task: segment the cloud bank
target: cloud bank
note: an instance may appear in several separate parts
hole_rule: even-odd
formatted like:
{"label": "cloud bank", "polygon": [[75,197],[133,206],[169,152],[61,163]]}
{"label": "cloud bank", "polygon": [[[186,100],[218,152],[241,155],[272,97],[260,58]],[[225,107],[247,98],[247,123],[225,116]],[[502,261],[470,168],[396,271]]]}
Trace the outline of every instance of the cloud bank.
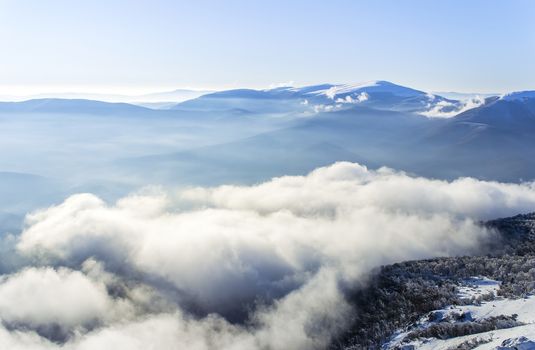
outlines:
{"label": "cloud bank", "polygon": [[461,101],[460,105],[457,105],[451,102],[444,100],[437,103],[433,105],[429,104],[428,106],[428,110],[419,114],[429,117],[444,118],[450,118],[455,116],[468,110],[479,107],[485,103],[485,98],[480,96],[475,97],[471,98]]}
{"label": "cloud bank", "polygon": [[58,205],[29,214],[26,219],[26,227],[15,243],[17,253],[27,261],[27,266],[0,279],[0,344],[8,344],[9,348],[66,349],[143,349],[150,348],[232,349],[322,349],[345,328],[352,310],[345,298],[344,290],[364,284],[372,269],[381,265],[409,259],[472,253],[494,236],[477,221],[535,210],[535,183],[507,184],[465,178],[450,182],[416,177],[385,168],[374,171],[357,164],[342,162],[316,170],[305,176],[286,176],[253,186],[225,186],[174,191],[153,189],[145,190],[109,204],[90,194],[74,195]]}

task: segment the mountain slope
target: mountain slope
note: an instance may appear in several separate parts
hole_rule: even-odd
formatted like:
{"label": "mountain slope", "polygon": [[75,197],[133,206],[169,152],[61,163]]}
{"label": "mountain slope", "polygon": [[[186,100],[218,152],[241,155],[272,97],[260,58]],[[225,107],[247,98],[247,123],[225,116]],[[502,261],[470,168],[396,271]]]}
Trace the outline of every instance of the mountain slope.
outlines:
{"label": "mountain slope", "polygon": [[[91,128],[78,133],[93,143],[88,137],[111,133],[114,139],[129,140],[121,135],[128,130],[123,117],[136,116],[136,125],[143,129],[146,117],[163,128],[157,132],[170,140],[154,149],[136,143],[128,149],[133,151],[116,157],[133,157],[117,163],[105,155],[106,160],[122,174],[157,183],[187,182],[214,183],[246,181],[255,182],[274,176],[302,173],[336,161],[356,161],[372,167],[387,166],[424,176],[446,179],[468,176],[484,179],[515,182],[535,179],[535,160],[531,151],[535,148],[535,100],[529,92],[489,98],[484,104],[448,119],[422,117],[413,112],[401,111],[412,101],[433,98],[423,92],[380,81],[355,86],[327,84],[302,88],[281,88],[266,90],[234,90],[210,94],[185,103],[199,104],[207,110],[155,110],[124,104],[115,104],[83,100],[34,100],[18,103],[0,103],[0,110],[3,120],[13,122],[12,113],[35,115],[34,119],[28,119],[29,123],[43,123],[42,113],[53,119],[56,113],[63,115],[103,115],[86,121]],[[348,97],[355,99],[365,92],[369,97],[358,102],[335,102]],[[53,128],[66,126],[66,118]],[[331,104],[312,104],[313,99]],[[178,140],[184,140],[179,147],[172,147]],[[86,159],[93,159],[96,155],[88,154]],[[107,126],[113,119],[113,129]],[[76,144],[83,140],[75,137]],[[72,123],[80,123],[79,118]]]}
{"label": "mountain slope", "polygon": [[93,114],[106,114],[129,113],[142,113],[150,112],[150,109],[125,103],[111,103],[92,100],[76,99],[58,99],[48,98],[46,99],[37,99],[20,102],[0,102],[0,113],[46,113]]}
{"label": "mountain slope", "polygon": [[457,123],[466,123],[483,124],[493,128],[498,128],[506,130],[532,132],[535,128],[535,91],[532,98],[527,97],[520,99],[511,99],[506,97],[502,98],[491,98],[482,106],[462,113],[457,116],[451,121]]}
{"label": "mountain slope", "polygon": [[146,169],[152,169],[148,176],[154,176],[154,180],[168,181],[178,174],[188,179],[196,173],[195,180],[205,184],[221,183],[225,181],[237,181],[256,182],[275,176],[305,173],[317,167],[344,160],[362,163],[372,167],[387,165],[395,167],[407,160],[406,150],[401,147],[412,134],[418,130],[426,128],[435,121],[424,117],[396,112],[376,110],[359,106],[355,106],[351,109],[327,113],[320,113],[310,118],[305,118],[293,126],[228,143],[181,152],[151,156],[126,160],[123,164],[129,173],[145,176]]}
{"label": "mountain slope", "polygon": [[[400,349],[405,345],[409,349],[427,348],[456,349],[470,349],[482,344],[500,339],[497,345],[513,336],[530,335],[535,334],[535,327],[526,330],[525,323],[535,321],[535,300],[533,296],[535,277],[530,271],[535,268],[535,213],[489,221],[485,225],[497,230],[498,234],[488,247],[482,247],[481,255],[410,261],[381,267],[371,278],[367,286],[363,288],[357,286],[350,294],[349,299],[354,308],[352,325],[347,333],[333,343],[332,349]],[[507,329],[516,329],[516,335],[512,332],[500,334]],[[456,347],[464,343],[466,347]]]}
{"label": "mountain slope", "polygon": [[[527,99],[511,101],[498,98],[489,98],[484,105],[462,113],[449,119],[423,117],[414,114],[368,107],[363,104],[353,104],[344,109],[317,113],[308,117],[297,119],[294,126],[241,140],[202,149],[173,154],[149,156],[139,161],[139,168],[158,168],[161,176],[169,166],[169,173],[194,173],[196,168],[211,184],[222,172],[230,180],[232,176],[254,182],[268,177],[310,170],[315,167],[342,160],[362,162],[370,167],[387,166],[434,178],[449,179],[466,176],[470,176],[483,179],[515,182],[535,179],[535,160],[532,153],[535,148],[535,140],[532,136],[535,129],[535,118],[532,111],[535,99]],[[222,93],[226,95],[254,96],[261,103],[267,100],[279,101],[264,92],[248,91]],[[319,162],[318,149],[322,143],[336,150],[330,153],[325,149]],[[315,88],[307,90],[305,94],[324,94],[328,87],[323,85],[319,91]],[[278,89],[276,93],[287,94],[285,89]],[[265,177],[261,177],[261,169],[267,171]]]}
{"label": "mountain slope", "polygon": [[504,181],[517,181],[535,179],[535,161],[532,155],[535,144],[535,140],[532,135],[535,130],[535,99],[529,99],[521,101],[510,101],[495,97],[487,99],[484,105],[462,113],[441,123],[437,123],[436,127],[429,129],[425,135],[415,141],[426,146],[435,159],[440,160],[442,169],[452,177],[467,176]]}
{"label": "mountain slope", "polygon": [[447,112],[461,107],[460,102],[395,84],[385,81],[374,81],[355,85],[341,84],[325,84],[301,87],[285,87],[263,90],[242,89],[223,91],[205,95],[193,100],[187,101],[176,105],[174,109],[195,110],[226,110],[236,108],[240,108],[259,113],[270,113],[307,112],[320,110],[324,108],[337,109],[347,109],[353,105],[360,104],[369,107],[388,110],[421,113],[434,109],[440,111]]}

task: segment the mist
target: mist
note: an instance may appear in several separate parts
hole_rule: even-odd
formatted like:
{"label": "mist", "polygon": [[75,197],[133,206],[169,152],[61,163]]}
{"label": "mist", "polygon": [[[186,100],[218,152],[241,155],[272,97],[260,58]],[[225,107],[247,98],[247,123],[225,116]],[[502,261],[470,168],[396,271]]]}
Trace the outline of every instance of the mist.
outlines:
{"label": "mist", "polygon": [[14,262],[0,281],[0,342],[13,349],[177,348],[206,349],[322,349],[348,326],[352,310],[346,298],[348,290],[364,286],[374,269],[382,265],[405,260],[476,253],[495,237],[495,233],[480,224],[481,220],[531,211],[535,208],[535,183],[510,184],[463,178],[452,181],[436,180],[413,176],[387,168],[372,170],[356,163],[340,162],[313,171],[305,176],[282,176],[257,185],[241,186],[192,187],[185,189],[154,187],[144,188],[114,202],[107,202],[90,193],[74,194],[58,205],[43,208],[28,214],[21,236],[8,235],[3,243]]}

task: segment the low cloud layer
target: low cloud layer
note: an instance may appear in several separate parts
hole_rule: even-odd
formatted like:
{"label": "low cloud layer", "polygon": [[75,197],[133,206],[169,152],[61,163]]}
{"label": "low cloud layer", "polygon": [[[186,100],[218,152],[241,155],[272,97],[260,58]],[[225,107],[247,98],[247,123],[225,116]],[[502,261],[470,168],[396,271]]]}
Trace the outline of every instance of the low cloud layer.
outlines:
{"label": "low cloud layer", "polygon": [[535,184],[505,184],[465,178],[450,182],[414,177],[385,168],[373,171],[354,163],[337,163],[303,176],[280,177],[256,186],[222,186],[214,188],[194,188],[177,192],[148,189],[110,204],[90,194],[74,195],[61,204],[27,215],[25,230],[13,245],[27,266],[0,279],[0,344],[9,344],[10,348],[91,349],[101,348],[144,349],[150,346],[157,348],[220,349],[322,349],[345,327],[352,311],[342,291],[364,284],[371,270],[380,265],[409,259],[473,253],[494,234],[479,225],[478,221],[535,210]]}
{"label": "low cloud layer", "polygon": [[477,97],[470,98],[463,101],[458,105],[448,101],[444,100],[437,103],[433,105],[430,104],[427,111],[419,113],[428,117],[446,118],[450,118],[468,110],[479,107],[485,103],[485,97],[475,96]]}

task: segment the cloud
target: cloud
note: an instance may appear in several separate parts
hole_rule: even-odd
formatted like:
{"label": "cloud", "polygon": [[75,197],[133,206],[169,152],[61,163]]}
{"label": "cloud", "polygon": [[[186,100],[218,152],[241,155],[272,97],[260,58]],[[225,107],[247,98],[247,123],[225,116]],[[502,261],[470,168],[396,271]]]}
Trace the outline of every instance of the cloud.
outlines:
{"label": "cloud", "polygon": [[[374,171],[358,164],[342,162],[316,170],[305,176],[283,176],[255,186],[224,186],[173,191],[155,190],[136,193],[111,205],[90,194],[74,195],[58,205],[29,214],[26,219],[26,227],[16,243],[16,250],[35,265],[52,267],[30,267],[6,277],[0,285],[0,293],[10,285],[7,300],[18,300],[0,307],[2,321],[17,319],[28,325],[52,322],[78,329],[64,340],[66,348],[81,349],[112,347],[135,349],[158,343],[159,348],[231,349],[321,349],[327,346],[332,336],[343,330],[352,311],[340,286],[362,284],[374,267],[403,260],[472,253],[494,234],[476,223],[481,220],[535,210],[535,187],[534,183],[506,184],[465,178],[450,182],[416,177],[385,168]],[[41,290],[44,300],[72,292],[74,301],[67,308],[48,313],[38,305],[26,309],[20,305],[27,298],[17,290],[28,285]],[[25,330],[0,330],[0,341],[25,343],[31,341],[46,343],[38,329]],[[75,303],[95,304],[89,313]],[[78,327],[92,319],[99,320],[93,327]],[[92,290],[86,297],[77,289]]]}
{"label": "cloud", "polygon": [[314,113],[327,112],[331,112],[340,109],[341,105],[337,104],[335,105],[317,104],[318,105],[314,105],[313,108]]}
{"label": "cloud", "polygon": [[365,92],[362,92],[354,97],[350,95],[345,96],[345,98],[339,98],[335,101],[338,103],[349,104],[356,104],[364,102],[368,100],[370,95]]}
{"label": "cloud", "polygon": [[101,264],[92,259],[88,259],[80,267],[80,271],[62,267],[58,268],[46,267],[29,267],[2,277],[0,281],[0,317],[3,325],[12,330],[31,330],[44,337],[56,341],[63,341],[78,333],[83,333],[118,322],[133,320],[150,312],[174,309],[169,303],[159,302],[157,293],[151,288],[140,285],[128,285],[121,282],[119,277],[104,271]]}
{"label": "cloud", "polygon": [[413,216],[451,215],[480,220],[484,220],[533,210],[535,201],[535,183],[511,184],[479,180],[471,178],[462,178],[452,181],[437,180],[411,176],[388,168],[381,168],[375,171],[354,163],[340,162],[331,166],[316,169],[306,176],[283,176],[255,186],[223,186],[212,188],[194,188],[181,193],[181,199],[195,202],[199,205],[207,205],[218,208],[252,210],[265,214],[288,210],[299,216],[329,215],[342,210],[350,212],[365,209],[372,209],[390,214],[401,213]]}
{"label": "cloud", "polygon": [[[437,103],[431,106],[430,104],[428,111],[419,113],[428,117],[449,118],[471,109],[479,107],[485,103],[485,97],[476,96],[476,97],[468,99],[463,101],[459,104],[455,104],[444,100]],[[430,100],[435,100],[434,94],[432,99],[431,97]]]}
{"label": "cloud", "polygon": [[5,322],[25,324],[35,326],[40,326],[50,324],[57,324],[72,327],[89,323],[102,318],[111,304],[103,284],[92,281],[79,271],[71,271],[67,269],[37,268],[31,267],[9,276],[4,276],[0,282],[0,318]]}
{"label": "cloud", "polygon": [[325,90],[324,94],[330,99],[334,100],[334,99],[339,91],[339,87],[335,86],[334,86],[330,88],[326,90]]}

